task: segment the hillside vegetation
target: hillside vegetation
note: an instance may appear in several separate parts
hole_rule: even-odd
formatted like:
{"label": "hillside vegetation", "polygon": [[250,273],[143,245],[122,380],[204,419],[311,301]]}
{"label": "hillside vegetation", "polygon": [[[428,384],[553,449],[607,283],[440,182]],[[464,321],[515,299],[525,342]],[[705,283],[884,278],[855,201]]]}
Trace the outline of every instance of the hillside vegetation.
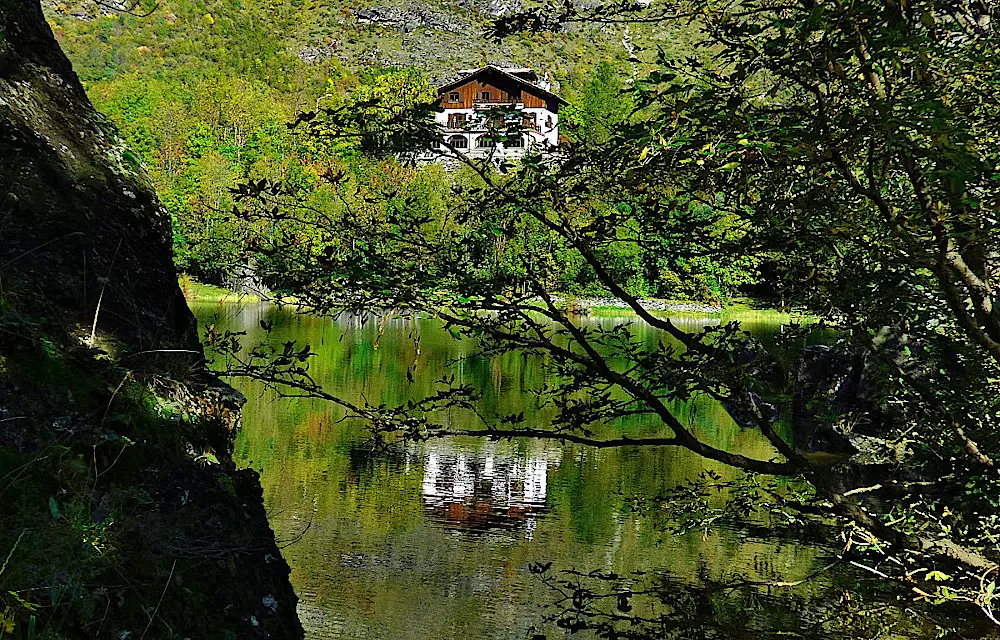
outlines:
{"label": "hillside vegetation", "polygon": [[[124,14],[90,2],[46,3],[49,22],[96,106],[120,127],[132,153],[146,167],[173,221],[175,261],[179,269],[208,282],[237,287],[250,276],[276,289],[295,288],[285,277],[288,255],[276,256],[276,247],[312,245],[314,238],[305,227],[281,232],[296,234],[296,242],[273,238],[273,227],[234,216],[231,190],[237,183],[258,182],[280,183],[299,200],[328,213],[352,204],[385,212],[396,201],[425,211],[435,220],[448,215],[453,186],[474,184],[472,177],[446,173],[435,167],[403,167],[393,158],[372,159],[349,144],[321,145],[285,126],[300,112],[360,102],[361,97],[386,103],[432,98],[431,87],[462,69],[489,63],[530,65],[549,77],[571,104],[562,111],[563,133],[570,141],[601,143],[617,124],[632,117],[631,81],[649,69],[657,46],[669,55],[683,56],[691,49],[684,26],[602,26],[517,35],[498,44],[486,36],[490,18],[518,8],[514,2],[490,1],[365,3],[282,1],[261,4],[212,0],[207,2],[167,1],[148,8],[149,15]],[[756,263],[723,264],[709,258],[681,259],[626,243],[614,248],[617,266],[636,295],[720,301],[759,279]],[[555,289],[574,295],[603,295],[607,293],[585,267],[568,261],[552,281]],[[526,255],[508,247],[498,261],[522,262]],[[321,175],[347,175],[348,183],[333,189]]]}

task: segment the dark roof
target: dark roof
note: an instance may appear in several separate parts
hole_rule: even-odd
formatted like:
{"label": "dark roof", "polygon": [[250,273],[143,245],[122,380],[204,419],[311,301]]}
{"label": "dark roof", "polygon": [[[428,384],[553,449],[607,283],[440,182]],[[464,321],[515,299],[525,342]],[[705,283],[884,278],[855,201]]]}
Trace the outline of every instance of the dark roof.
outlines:
{"label": "dark roof", "polygon": [[[549,100],[553,100],[561,104],[568,104],[565,100],[548,90],[544,89],[520,76],[510,72],[500,67],[492,65],[488,65],[463,75],[457,79],[438,87],[438,91],[439,95],[461,85],[474,78],[480,76],[490,73],[495,73],[503,77],[511,80],[534,92]],[[519,69],[516,71],[523,71]]]}
{"label": "dark roof", "polygon": [[[526,67],[515,67],[502,65],[493,63],[490,63],[485,66],[496,68],[507,73],[533,82],[537,81],[538,76],[534,69]],[[465,69],[458,72],[459,77],[464,77],[474,73],[480,68],[473,68],[471,69]]]}

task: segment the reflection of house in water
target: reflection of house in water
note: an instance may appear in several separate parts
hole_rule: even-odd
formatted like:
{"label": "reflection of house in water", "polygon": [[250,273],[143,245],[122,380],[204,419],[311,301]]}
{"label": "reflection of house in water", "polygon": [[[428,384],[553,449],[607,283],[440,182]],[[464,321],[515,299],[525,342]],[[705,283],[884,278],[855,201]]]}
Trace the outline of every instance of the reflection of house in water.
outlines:
{"label": "reflection of house in water", "polygon": [[520,452],[512,448],[490,443],[480,450],[455,448],[444,442],[436,442],[424,449],[423,499],[426,510],[447,526],[471,530],[508,529],[525,528],[529,537],[534,529],[535,519],[546,508],[547,472],[550,460],[541,454]]}

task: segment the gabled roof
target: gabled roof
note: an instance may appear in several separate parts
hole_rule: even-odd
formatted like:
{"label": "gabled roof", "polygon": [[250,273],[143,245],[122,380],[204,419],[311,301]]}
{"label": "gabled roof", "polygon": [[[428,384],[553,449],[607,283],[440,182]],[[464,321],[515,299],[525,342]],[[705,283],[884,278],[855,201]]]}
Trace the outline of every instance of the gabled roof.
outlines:
{"label": "gabled roof", "polygon": [[550,91],[539,86],[516,74],[526,74],[527,69],[506,69],[492,65],[487,65],[481,68],[467,72],[457,79],[438,87],[438,94],[442,94],[475,78],[491,73],[495,73],[516,83],[549,100],[553,100],[563,105],[568,104],[565,100]]}
{"label": "gabled roof", "polygon": [[[538,76],[534,69],[527,67],[503,67],[493,64],[489,64],[488,67],[492,67],[503,71],[509,74],[514,75],[532,82],[537,81]],[[478,67],[470,69],[463,69],[458,72],[461,77],[464,77],[479,71]]]}

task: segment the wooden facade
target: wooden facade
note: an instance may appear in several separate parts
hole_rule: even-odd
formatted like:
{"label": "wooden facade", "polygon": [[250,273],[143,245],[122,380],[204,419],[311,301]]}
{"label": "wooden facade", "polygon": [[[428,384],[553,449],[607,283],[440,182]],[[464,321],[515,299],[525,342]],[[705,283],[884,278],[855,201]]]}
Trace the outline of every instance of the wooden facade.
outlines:
{"label": "wooden facade", "polygon": [[475,74],[468,78],[454,82],[439,89],[441,106],[447,109],[474,108],[475,106],[487,104],[523,104],[524,108],[544,108],[557,113],[560,100],[552,94],[528,82],[519,80],[491,70]]}

